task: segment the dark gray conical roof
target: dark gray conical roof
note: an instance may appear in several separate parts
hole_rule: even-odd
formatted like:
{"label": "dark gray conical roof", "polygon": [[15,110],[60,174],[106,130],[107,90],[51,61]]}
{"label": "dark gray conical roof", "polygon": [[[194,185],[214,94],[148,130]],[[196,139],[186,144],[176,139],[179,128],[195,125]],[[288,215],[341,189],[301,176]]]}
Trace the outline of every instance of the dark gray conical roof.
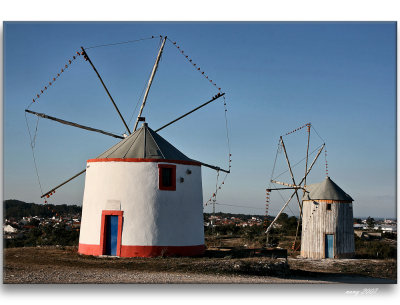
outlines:
{"label": "dark gray conical roof", "polygon": [[186,161],[194,161],[186,156],[171,144],[148,127],[147,123],[143,123],[142,127],[97,157],[97,159],[112,158],[121,158],[125,159],[132,158],[159,159]]}
{"label": "dark gray conical roof", "polygon": [[354,200],[346,193],[335,183],[329,177],[325,177],[327,178],[322,182],[317,184],[307,185],[306,190],[310,193],[306,193],[303,200],[331,200],[350,201]]}

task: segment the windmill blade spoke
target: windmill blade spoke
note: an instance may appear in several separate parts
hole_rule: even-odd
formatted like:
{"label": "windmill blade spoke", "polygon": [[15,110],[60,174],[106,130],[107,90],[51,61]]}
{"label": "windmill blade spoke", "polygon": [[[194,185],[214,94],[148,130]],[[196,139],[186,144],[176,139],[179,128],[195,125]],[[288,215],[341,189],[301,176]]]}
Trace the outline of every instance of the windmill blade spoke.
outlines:
{"label": "windmill blade spoke", "polygon": [[302,189],[306,192],[308,192],[304,189],[306,188],[300,187],[283,187],[281,188],[270,188],[266,189],[269,191],[276,190],[285,190],[292,189],[290,190],[298,189]]}
{"label": "windmill blade spoke", "polygon": [[311,123],[306,124],[307,126],[308,137],[307,144],[306,156],[305,169],[305,174],[304,185],[306,185],[306,179],[307,173],[309,152],[310,136],[310,131]]}
{"label": "windmill blade spoke", "polygon": [[71,181],[85,172],[86,172],[86,169],[82,171],[65,181],[57,186],[53,188],[49,191],[41,196],[41,198],[42,198],[50,194],[56,190],[57,189],[69,182]]}
{"label": "windmill blade spoke", "polygon": [[155,75],[157,70],[158,65],[162,54],[167,37],[166,35],[163,40],[162,44],[160,48],[154,65],[149,79],[148,83],[143,99],[141,107],[139,111],[139,113],[133,129],[133,131],[136,131],[139,121],[140,118],[142,114],[144,107],[146,103],[147,97],[151,86]]}
{"label": "windmill blade spoke", "polygon": [[154,131],[157,132],[174,123],[192,113],[212,102],[221,97],[225,95],[225,93],[219,93],[212,98],[212,99],[201,105],[183,115],[172,121]]}
{"label": "windmill blade spoke", "polygon": [[226,170],[221,168],[217,166],[210,165],[202,162],[196,161],[198,162],[203,166],[213,169],[217,171],[221,171],[226,173],[230,173],[230,170]]}
{"label": "windmill blade spoke", "polygon": [[35,115],[39,117],[51,120],[67,125],[87,130],[91,131],[96,132],[110,136],[121,139],[124,139],[124,137],[108,132],[98,129],[86,126],[76,123],[68,121],[54,117],[41,113],[38,113],[27,109],[24,111]]}
{"label": "windmill blade spoke", "polygon": [[287,183],[274,180],[271,180],[272,183],[278,184],[286,186],[293,188],[302,188],[301,186]]}
{"label": "windmill blade spoke", "polygon": [[111,95],[103,81],[99,73],[95,67],[93,63],[89,57],[87,53],[83,47],[81,47],[82,51],[82,54],[87,61],[89,62],[99,79],[103,86],[113,105],[122,121],[125,127],[129,134],[131,134],[130,130],[123,117],[118,108]]}
{"label": "windmill blade spoke", "polygon": [[296,189],[296,191],[292,193],[292,194],[281,209],[275,218],[268,227],[265,233],[268,234],[271,229],[273,225],[277,220],[283,211],[289,203],[290,201],[293,197],[297,191]]}
{"label": "windmill blade spoke", "polygon": [[[306,182],[308,163],[310,138],[310,133],[311,123],[308,123],[307,125],[306,123],[308,136],[307,143],[306,158],[305,167],[304,186],[306,186]],[[296,231],[295,239],[293,244],[293,248],[295,248],[296,243],[299,231],[301,219],[302,219],[303,211],[303,203],[302,201],[301,205],[298,222],[297,226]],[[303,189],[303,198],[305,194],[307,192],[308,192],[304,187]]]}
{"label": "windmill blade spoke", "polygon": [[[294,185],[297,185],[296,184],[293,173],[289,159],[287,153],[286,149],[282,136],[280,138],[284,152],[287,163],[290,173],[292,180]],[[301,204],[300,199],[298,195],[297,190],[295,191],[297,200],[298,201],[299,209],[301,209]]]}
{"label": "windmill blade spoke", "polygon": [[[275,218],[271,223],[267,229],[265,233],[268,234],[272,227],[272,226],[276,221],[279,217],[283,211],[287,206],[292,198],[294,197],[297,192],[297,189],[296,189],[289,198],[284,205]],[[315,163],[322,151],[325,145],[325,142],[321,147],[313,161],[304,177],[302,179],[299,184],[301,185],[306,178],[307,176],[310,172]],[[286,185],[281,182],[271,180],[271,182],[284,185]]]}
{"label": "windmill blade spoke", "polygon": [[295,192],[297,200],[299,206],[299,210],[301,210],[301,202],[296,188],[295,191]]}
{"label": "windmill blade spoke", "polygon": [[306,178],[310,172],[312,168],[317,160],[322,151],[325,146],[325,144],[324,142],[317,154],[309,168],[305,175],[302,179],[299,184],[301,185]]}

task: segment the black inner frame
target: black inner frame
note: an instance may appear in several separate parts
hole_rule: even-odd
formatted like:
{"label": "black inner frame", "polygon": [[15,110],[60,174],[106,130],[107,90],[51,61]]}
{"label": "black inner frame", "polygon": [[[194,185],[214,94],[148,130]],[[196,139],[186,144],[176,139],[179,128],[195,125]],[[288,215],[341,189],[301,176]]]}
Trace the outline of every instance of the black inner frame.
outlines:
{"label": "black inner frame", "polygon": [[172,179],[173,169],[171,168],[162,168],[162,186],[165,187],[171,187],[172,185]]}

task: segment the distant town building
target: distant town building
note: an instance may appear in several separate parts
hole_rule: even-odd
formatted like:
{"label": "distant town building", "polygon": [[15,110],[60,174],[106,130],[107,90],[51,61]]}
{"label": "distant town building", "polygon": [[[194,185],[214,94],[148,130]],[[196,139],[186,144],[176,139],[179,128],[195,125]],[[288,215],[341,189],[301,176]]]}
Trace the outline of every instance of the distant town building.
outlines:
{"label": "distant town building", "polygon": [[18,230],[10,225],[5,225],[3,228],[3,230],[4,234],[11,233],[16,233]]}
{"label": "distant town building", "polygon": [[377,239],[381,239],[382,237],[382,233],[374,232],[367,232],[363,231],[355,230],[355,234],[359,237],[365,240]]}

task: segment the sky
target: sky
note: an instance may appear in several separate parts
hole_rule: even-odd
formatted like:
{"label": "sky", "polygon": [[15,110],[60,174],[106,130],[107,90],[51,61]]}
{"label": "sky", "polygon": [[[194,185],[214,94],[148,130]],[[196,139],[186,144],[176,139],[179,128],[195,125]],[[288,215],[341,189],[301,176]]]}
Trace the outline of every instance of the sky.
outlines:
{"label": "sky", "polygon": [[[278,176],[288,169],[282,152],[278,154],[274,165],[279,137],[311,121],[310,152],[326,142],[329,177],[353,197],[354,217],[396,217],[396,22],[339,23],[331,22],[136,22],[107,23],[103,22],[70,23],[54,22],[6,22],[3,27],[4,82],[3,127],[3,198],[42,203],[41,192],[36,174],[27,126],[34,134],[37,118],[24,112],[36,95],[83,46],[89,55],[130,127],[134,124],[141,98],[161,42],[158,38],[105,47],[89,47],[167,34],[226,94],[229,141],[232,158],[232,170],[218,194],[216,211],[263,215],[265,208],[265,191],[272,176],[291,183],[288,172]],[[34,111],[120,134],[126,131],[122,123],[89,63],[78,57],[29,109]],[[143,114],[151,129],[156,129],[208,100],[219,91],[194,69],[171,42],[167,41]],[[85,161],[95,157],[117,142],[114,138],[40,119],[37,128],[35,155],[42,191],[46,191],[85,168]],[[160,132],[162,136],[189,157],[210,164],[227,168],[228,148],[223,100],[220,99]],[[58,190],[48,202],[58,204],[81,204],[84,187],[84,174]],[[305,158],[307,134],[304,128],[284,137],[290,161],[293,165]],[[202,167],[204,203],[215,190],[216,172]],[[318,183],[325,178],[325,151],[319,158],[307,179],[307,183]],[[275,215],[291,193],[280,192],[271,197],[270,214]],[[304,176],[304,160],[294,168],[297,182]],[[286,211],[290,215],[298,215],[297,203],[293,200]],[[204,212],[211,212],[211,206],[206,206]]]}

